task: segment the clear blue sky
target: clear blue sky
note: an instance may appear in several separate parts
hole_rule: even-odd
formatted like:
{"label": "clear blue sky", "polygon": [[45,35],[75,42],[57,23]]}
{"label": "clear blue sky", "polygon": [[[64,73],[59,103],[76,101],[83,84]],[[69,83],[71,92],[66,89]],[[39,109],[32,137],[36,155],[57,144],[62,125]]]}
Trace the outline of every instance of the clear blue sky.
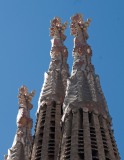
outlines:
{"label": "clear blue sky", "polygon": [[[30,91],[34,89],[36,90],[36,94],[33,100],[33,107],[31,114],[35,124],[35,113],[37,109],[37,104],[42,84],[43,84],[44,72],[48,70],[50,58],[49,53],[51,46],[49,34],[49,30],[50,20],[55,16],[61,17],[63,22],[66,21],[70,22],[70,16],[76,13],[80,13],[84,14],[85,19],[91,18],[92,22],[89,28],[89,38],[88,43],[92,46],[93,54],[92,61],[95,67],[96,71],[100,76],[102,88],[106,98],[110,113],[113,119],[113,126],[117,143],[122,160],[124,160],[124,101],[123,103],[124,97],[124,0],[0,0],[0,160],[3,160],[3,155],[7,153],[8,148],[10,148],[12,144],[16,130],[16,117],[18,110],[18,101],[17,97],[18,89],[23,83],[28,87]],[[70,71],[73,59],[72,56],[73,38],[70,34],[67,28],[66,35],[68,36],[65,45],[67,46],[69,53],[68,62],[70,65]]]}

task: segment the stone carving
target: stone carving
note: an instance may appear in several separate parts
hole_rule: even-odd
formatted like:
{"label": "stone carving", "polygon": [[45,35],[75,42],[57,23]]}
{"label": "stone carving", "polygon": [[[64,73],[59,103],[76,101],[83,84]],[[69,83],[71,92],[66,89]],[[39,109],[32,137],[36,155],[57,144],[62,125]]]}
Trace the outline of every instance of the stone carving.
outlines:
{"label": "stone carving", "polygon": [[67,22],[63,24],[61,23],[61,19],[57,17],[56,17],[51,21],[50,34],[50,35],[52,39],[51,41],[52,45],[50,53],[51,59],[50,66],[49,64],[49,69],[47,73],[45,73],[44,79],[44,83],[42,88],[39,100],[39,105],[37,112],[38,113],[43,103],[42,102],[47,103],[45,104],[50,103],[53,101],[55,101],[62,104],[64,97],[67,83],[67,79],[69,75],[69,70],[67,62],[68,52],[66,47],[65,47],[63,42],[65,41],[66,37],[64,34],[64,32],[67,26]]}
{"label": "stone carving", "polygon": [[79,46],[81,44],[82,46],[82,42],[86,42],[86,41],[88,38],[87,29],[91,21],[91,19],[87,19],[87,20],[85,23],[81,14],[77,14],[73,16],[72,15],[71,20],[72,20],[70,28],[71,28],[71,34],[75,36],[77,41],[76,41],[78,44]]}
{"label": "stone carving", "polygon": [[89,18],[85,23],[81,15],[79,14],[77,14],[73,16],[72,15],[71,20],[72,20],[70,28],[71,28],[71,33],[74,37],[74,47],[73,51],[74,61],[73,69],[80,68],[80,66],[81,66],[83,70],[88,70],[91,65],[91,59],[92,51],[90,47],[87,43],[86,41],[88,37],[87,31],[87,27],[88,27],[91,20]]}
{"label": "stone carving", "polygon": [[23,160],[21,159],[29,160],[30,154],[31,154],[32,140],[31,130],[32,126],[32,119],[30,117],[30,110],[32,109],[33,105],[31,103],[33,97],[35,93],[33,90],[30,94],[27,89],[26,86],[22,86],[19,90],[19,96],[18,94],[19,104],[19,109],[17,117],[17,130],[12,147],[8,150],[8,154],[9,155],[5,156],[5,160]]}
{"label": "stone carving", "polygon": [[[66,21],[63,25],[61,22],[61,19],[59,17],[55,17],[51,22],[50,32],[50,36],[53,38],[53,42],[54,42],[53,46],[56,46],[57,44],[57,46],[61,44],[63,40],[64,41],[66,39],[66,35],[65,37],[64,32],[67,26],[67,22]],[[57,41],[58,38],[59,41]]]}

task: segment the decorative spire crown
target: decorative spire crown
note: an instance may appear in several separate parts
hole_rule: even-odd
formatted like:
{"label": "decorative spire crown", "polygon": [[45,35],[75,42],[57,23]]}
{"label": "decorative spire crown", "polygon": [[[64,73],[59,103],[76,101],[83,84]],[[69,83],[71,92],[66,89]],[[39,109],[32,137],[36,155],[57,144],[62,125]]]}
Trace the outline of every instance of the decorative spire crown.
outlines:
{"label": "decorative spire crown", "polygon": [[88,28],[91,21],[91,19],[87,19],[86,23],[85,21],[84,23],[83,16],[81,14],[77,14],[73,16],[72,15],[71,20],[72,20],[70,28],[71,28],[71,35],[74,35],[75,37],[79,35],[80,34],[81,34],[86,38],[84,39],[88,39],[87,28]]}
{"label": "decorative spire crown", "polygon": [[66,21],[63,25],[61,22],[61,19],[59,17],[55,17],[53,18],[55,19],[51,20],[50,35],[52,38],[56,38],[54,37],[62,39],[63,41],[66,39],[66,35],[65,37],[64,32],[67,27],[67,23],[68,24]]}
{"label": "decorative spire crown", "polygon": [[31,102],[33,97],[35,93],[34,89],[30,94],[28,91],[27,87],[23,85],[23,86],[19,88],[19,93],[18,97],[19,101],[18,100],[19,105],[24,107],[28,107],[28,109],[31,109],[32,108],[32,104],[29,102]]}

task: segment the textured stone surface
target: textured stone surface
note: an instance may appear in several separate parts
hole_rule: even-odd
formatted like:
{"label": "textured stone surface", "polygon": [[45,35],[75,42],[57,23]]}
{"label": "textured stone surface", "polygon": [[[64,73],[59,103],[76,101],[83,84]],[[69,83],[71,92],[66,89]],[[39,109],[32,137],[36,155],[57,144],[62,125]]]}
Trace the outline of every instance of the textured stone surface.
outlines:
{"label": "textured stone surface", "polygon": [[79,122],[78,117],[79,119],[78,111],[76,110],[72,110],[73,117],[72,120],[72,124],[71,139],[71,148],[70,159],[74,160],[77,159],[78,159],[78,129],[79,123],[78,125]]}
{"label": "textured stone surface", "polygon": [[84,156],[86,160],[89,159],[87,160],[92,160],[91,144],[90,131],[89,118],[88,113],[89,112],[83,112],[83,122],[84,136]]}
{"label": "textured stone surface", "polygon": [[98,114],[93,114],[93,119],[96,133],[96,137],[98,148],[98,155],[99,159],[105,160],[105,155],[104,151],[103,142],[100,130],[100,125],[98,117]]}

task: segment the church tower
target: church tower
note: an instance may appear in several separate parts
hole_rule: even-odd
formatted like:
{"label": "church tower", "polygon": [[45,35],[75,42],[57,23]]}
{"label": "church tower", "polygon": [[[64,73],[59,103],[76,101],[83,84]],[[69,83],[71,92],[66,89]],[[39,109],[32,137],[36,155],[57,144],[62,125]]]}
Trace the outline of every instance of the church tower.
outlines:
{"label": "church tower", "polygon": [[30,110],[32,109],[33,105],[32,106],[31,101],[34,95],[34,91],[33,90],[30,94],[27,89],[26,86],[22,86],[19,90],[19,96],[18,94],[19,104],[19,109],[17,117],[17,130],[12,146],[8,151],[8,155],[5,156],[5,160],[30,160],[30,157],[32,145],[32,137],[31,133],[32,125],[32,119],[30,117]]}
{"label": "church tower", "polygon": [[74,42],[73,55],[74,59],[72,72],[70,77],[67,82],[67,88],[64,102],[63,107],[62,128],[62,136],[60,156],[58,160],[120,160],[119,154],[117,148],[113,133],[111,122],[111,117],[110,117],[106,102],[100,84],[99,76],[95,74],[94,66],[92,65],[91,60],[92,52],[91,48],[87,43],[88,36],[87,32],[87,28],[90,22],[90,18],[85,22],[80,14],[75,14],[71,19],[71,33],[74,37]]}
{"label": "church tower", "polygon": [[66,38],[64,34],[65,28],[66,30],[67,23],[63,24],[61,22],[60,18],[56,17],[51,21],[50,34],[50,35],[52,39],[51,41],[52,45],[50,53],[51,57],[51,61],[49,67],[49,69],[47,73],[45,73],[45,79],[41,92],[39,100],[38,108],[37,113],[37,118],[35,130],[34,140],[31,158],[31,160],[57,160],[61,136],[61,128],[60,123],[62,116],[62,105],[64,100],[66,87],[67,79],[69,75],[67,60],[68,53],[66,48],[63,43]]}

